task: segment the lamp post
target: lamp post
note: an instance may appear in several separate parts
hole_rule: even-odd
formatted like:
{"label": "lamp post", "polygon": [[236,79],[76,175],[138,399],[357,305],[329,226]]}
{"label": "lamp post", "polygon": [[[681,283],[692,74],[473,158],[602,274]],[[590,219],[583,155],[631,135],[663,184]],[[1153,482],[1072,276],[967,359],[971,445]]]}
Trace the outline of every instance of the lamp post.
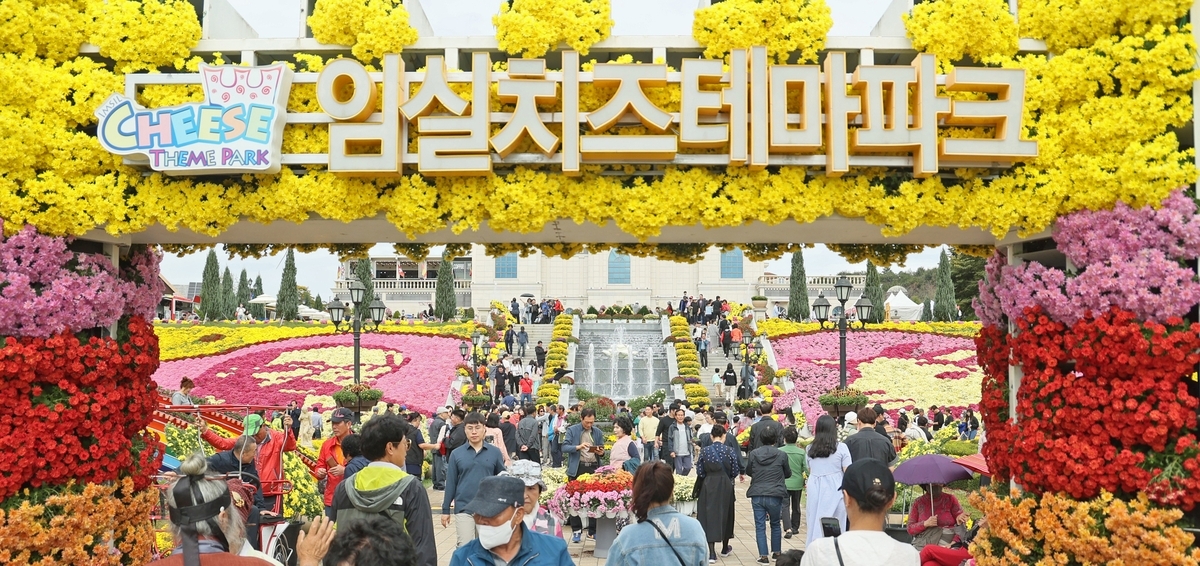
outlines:
{"label": "lamp post", "polygon": [[[366,289],[364,285],[357,279],[352,279],[350,286],[350,297],[354,307],[352,316],[346,309],[344,304],[336,298],[326,305],[335,326],[335,332],[351,332],[353,336],[353,349],[354,369],[353,378],[355,386],[360,384],[360,337],[362,332],[373,332],[377,330],[385,315],[386,307],[379,298],[374,300],[368,305],[363,305]],[[356,392],[358,402],[355,411],[356,422],[361,416],[361,394]],[[369,318],[364,319],[364,315],[369,313]],[[371,323],[369,329],[366,323]]]}
{"label": "lamp post", "polygon": [[[837,325],[839,332],[839,387],[844,390],[847,386],[847,349],[846,342],[848,326],[848,318],[845,306],[849,299],[852,286],[848,278],[843,276],[836,281],[835,286],[836,297],[841,306],[841,311],[837,318]],[[829,318],[831,304],[822,291],[813,305],[814,316],[820,323],[822,329]],[[874,307],[869,299],[864,295],[854,305],[861,327],[865,328],[866,319],[870,317]]]}
{"label": "lamp post", "polygon": [[754,374],[750,364],[758,347],[757,338],[747,331],[742,337],[742,345],[745,346],[745,352],[743,356],[743,361],[742,380],[744,385],[747,385],[747,399],[751,395],[751,391],[755,388],[751,384]]}
{"label": "lamp post", "polygon": [[462,359],[465,363],[469,357],[472,363],[471,381],[472,385],[477,385],[477,371],[480,360],[478,350],[482,349],[483,358],[485,361],[491,351],[491,345],[480,332],[476,330],[471,336],[471,345],[465,341],[461,342],[459,348]]}

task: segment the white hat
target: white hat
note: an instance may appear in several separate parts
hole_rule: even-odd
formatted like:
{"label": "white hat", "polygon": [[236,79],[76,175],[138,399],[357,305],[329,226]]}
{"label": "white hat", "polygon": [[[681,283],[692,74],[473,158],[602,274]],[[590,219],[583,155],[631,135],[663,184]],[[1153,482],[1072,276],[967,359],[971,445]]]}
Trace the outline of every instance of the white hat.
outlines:
{"label": "white hat", "polygon": [[850,423],[857,422],[858,418],[856,412],[850,411],[852,412],[847,413],[845,417],[845,421],[843,422]]}
{"label": "white hat", "polygon": [[899,410],[899,414],[906,414],[907,412],[905,408],[900,408]]}

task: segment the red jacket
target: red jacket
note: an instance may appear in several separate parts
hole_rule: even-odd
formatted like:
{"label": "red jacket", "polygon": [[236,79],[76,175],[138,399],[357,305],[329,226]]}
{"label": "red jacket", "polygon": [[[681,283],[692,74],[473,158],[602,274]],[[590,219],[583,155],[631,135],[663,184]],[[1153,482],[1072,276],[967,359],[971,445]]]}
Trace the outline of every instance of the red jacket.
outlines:
{"label": "red jacket", "polygon": [[[289,427],[285,432],[268,429],[268,437],[258,444],[258,451],[256,457],[256,467],[262,481],[275,481],[284,479],[282,464],[282,452],[296,451],[296,442]],[[205,430],[201,437],[215,448],[221,451],[233,449],[237,438],[224,438],[210,430]],[[280,491],[278,487],[264,486],[263,492],[264,496],[279,495]]]}
{"label": "red jacket", "polygon": [[[322,443],[319,454],[317,468],[318,472],[322,470],[328,472],[332,466],[345,466],[347,459],[343,453],[340,438],[335,435]],[[344,476],[327,475],[326,489],[324,495],[324,505],[331,506],[337,486]],[[334,463],[330,464],[331,459]]]}
{"label": "red jacket", "polygon": [[523,377],[520,381],[520,389],[521,393],[526,394],[531,394],[532,390],[533,382],[531,378],[527,377]]}

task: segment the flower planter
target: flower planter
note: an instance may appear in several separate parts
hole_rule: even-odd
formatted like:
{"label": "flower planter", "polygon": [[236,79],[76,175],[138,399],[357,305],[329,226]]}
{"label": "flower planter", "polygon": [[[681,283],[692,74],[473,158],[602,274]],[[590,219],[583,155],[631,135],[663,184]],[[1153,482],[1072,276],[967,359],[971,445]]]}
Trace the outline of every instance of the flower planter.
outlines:
{"label": "flower planter", "polygon": [[859,412],[868,406],[864,403],[860,404],[821,404],[822,409],[836,420],[850,412]]}
{"label": "flower planter", "polygon": [[344,402],[337,402],[337,407],[350,409],[352,411],[360,413],[368,412],[377,405],[378,401],[372,402],[354,400],[356,401]]}
{"label": "flower planter", "polygon": [[693,516],[697,510],[697,501],[676,501],[675,506],[678,511],[684,515]]}
{"label": "flower planter", "polygon": [[751,303],[754,309],[765,309],[767,305],[768,300],[752,300]]}

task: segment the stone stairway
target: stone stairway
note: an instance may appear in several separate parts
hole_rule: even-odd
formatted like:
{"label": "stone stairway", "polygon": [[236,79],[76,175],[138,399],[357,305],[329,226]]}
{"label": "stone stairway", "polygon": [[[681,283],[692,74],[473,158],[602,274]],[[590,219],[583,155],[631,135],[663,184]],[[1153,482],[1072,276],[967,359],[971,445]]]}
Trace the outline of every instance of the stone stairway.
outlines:
{"label": "stone stairway", "polygon": [[[530,324],[524,326],[528,335],[528,344],[526,350],[526,356],[522,358],[524,361],[534,356],[534,350],[538,341],[542,341],[544,347],[548,349],[552,336],[553,328],[553,324]],[[512,353],[517,356],[520,347],[514,343],[514,349],[518,351]],[[518,332],[522,325],[517,324],[514,329]]]}
{"label": "stone stairway", "polygon": [[732,363],[735,371],[740,375],[741,365],[741,361],[734,358],[735,353],[731,350],[731,357],[726,358],[719,347],[717,349],[709,352],[708,361],[708,368],[700,368],[702,384],[709,390],[709,397],[713,402],[714,405],[723,405],[726,398],[733,399],[736,395],[736,391],[724,392],[725,396],[721,396],[717,395],[715,387],[712,382],[713,373],[719,370],[722,374],[725,370],[727,364]]}

